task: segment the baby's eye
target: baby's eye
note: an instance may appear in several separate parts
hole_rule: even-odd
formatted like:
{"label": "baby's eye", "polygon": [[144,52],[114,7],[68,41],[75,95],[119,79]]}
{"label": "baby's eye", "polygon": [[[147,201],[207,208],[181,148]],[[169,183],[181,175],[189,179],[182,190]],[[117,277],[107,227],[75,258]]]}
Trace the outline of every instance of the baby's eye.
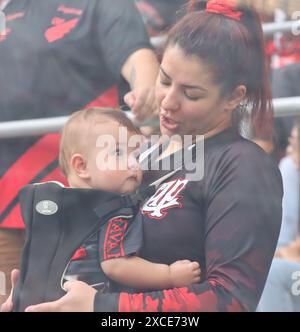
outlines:
{"label": "baby's eye", "polygon": [[124,155],[124,151],[120,148],[118,148],[110,150],[109,155],[113,156],[117,156],[120,157]]}
{"label": "baby's eye", "polygon": [[119,156],[123,156],[124,154],[123,150],[118,148],[118,149],[115,150],[115,155]]}
{"label": "baby's eye", "polygon": [[140,150],[137,150],[132,152],[132,156],[137,160],[139,160],[140,156]]}

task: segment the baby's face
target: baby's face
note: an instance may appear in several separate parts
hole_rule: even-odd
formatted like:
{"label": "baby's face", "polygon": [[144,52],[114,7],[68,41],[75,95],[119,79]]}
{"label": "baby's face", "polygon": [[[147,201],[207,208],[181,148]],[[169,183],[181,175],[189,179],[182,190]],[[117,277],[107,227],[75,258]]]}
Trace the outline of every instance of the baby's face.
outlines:
{"label": "baby's face", "polygon": [[133,192],[138,188],[142,180],[142,172],[138,163],[139,151],[138,147],[133,140],[137,139],[141,140],[140,136],[134,133],[128,132],[127,128],[121,127],[119,123],[112,121],[107,121],[104,123],[95,125],[90,133],[91,141],[90,147],[86,154],[87,158],[87,165],[90,176],[90,187],[122,194]]}

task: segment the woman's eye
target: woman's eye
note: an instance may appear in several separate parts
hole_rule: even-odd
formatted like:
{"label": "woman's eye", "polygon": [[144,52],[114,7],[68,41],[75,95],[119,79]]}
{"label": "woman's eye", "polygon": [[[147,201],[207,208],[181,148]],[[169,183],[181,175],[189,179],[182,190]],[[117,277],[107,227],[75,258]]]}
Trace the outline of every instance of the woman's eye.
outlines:
{"label": "woman's eye", "polygon": [[184,92],[185,97],[192,101],[196,101],[202,98],[201,96],[194,96],[190,95],[186,92]]}
{"label": "woman's eye", "polygon": [[160,80],[160,84],[164,85],[165,86],[169,86],[172,84],[170,82],[162,80]]}

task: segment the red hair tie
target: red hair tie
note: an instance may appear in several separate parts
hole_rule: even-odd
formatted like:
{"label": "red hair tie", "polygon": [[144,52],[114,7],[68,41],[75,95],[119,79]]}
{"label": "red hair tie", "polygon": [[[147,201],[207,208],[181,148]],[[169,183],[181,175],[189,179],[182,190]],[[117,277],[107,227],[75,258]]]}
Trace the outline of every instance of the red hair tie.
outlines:
{"label": "red hair tie", "polygon": [[240,21],[242,14],[242,12],[237,10],[234,2],[230,1],[220,0],[213,0],[208,2],[206,8],[206,12],[212,13],[219,14],[223,15],[235,20]]}

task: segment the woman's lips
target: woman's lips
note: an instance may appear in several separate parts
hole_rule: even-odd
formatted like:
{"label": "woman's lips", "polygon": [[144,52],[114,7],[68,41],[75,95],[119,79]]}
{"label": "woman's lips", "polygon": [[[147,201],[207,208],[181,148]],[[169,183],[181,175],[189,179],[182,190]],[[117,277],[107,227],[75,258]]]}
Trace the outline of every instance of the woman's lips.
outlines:
{"label": "woman's lips", "polygon": [[160,118],[162,126],[171,131],[175,131],[176,130],[179,128],[180,123],[177,122],[163,115],[161,115]]}

